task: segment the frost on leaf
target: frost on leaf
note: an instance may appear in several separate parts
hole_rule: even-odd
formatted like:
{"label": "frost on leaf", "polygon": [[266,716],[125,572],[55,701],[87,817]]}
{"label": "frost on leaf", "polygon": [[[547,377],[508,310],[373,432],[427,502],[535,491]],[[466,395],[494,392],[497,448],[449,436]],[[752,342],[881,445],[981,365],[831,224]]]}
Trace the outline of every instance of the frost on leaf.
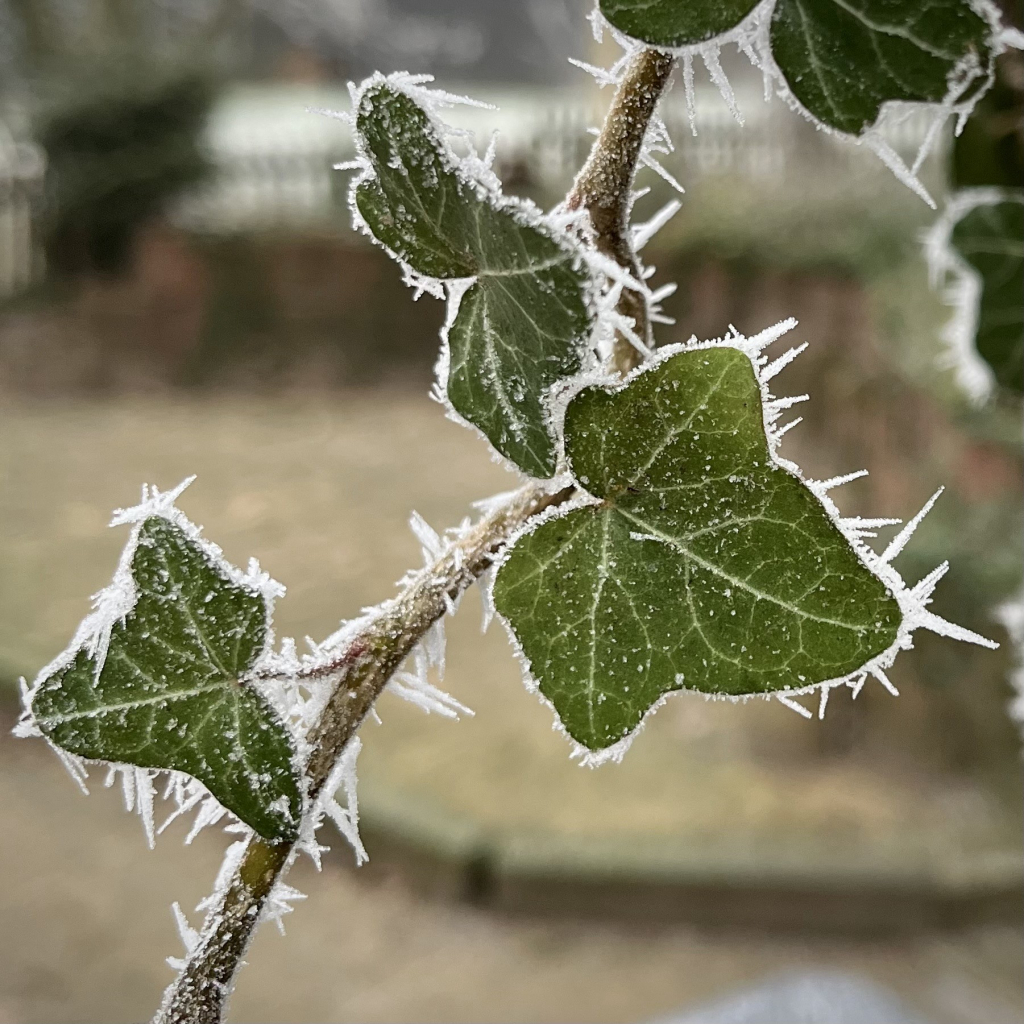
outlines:
{"label": "frost on leaf", "polygon": [[879,557],[861,539],[886,521],[843,520],[824,492],[842,481],[804,482],[795,466],[777,457],[775,418],[792,400],[772,400],[765,384],[797,350],[769,365],[759,349],[793,325],[790,320],[760,337],[672,348],[617,388],[585,387],[569,402],[565,415],[565,450],[573,476],[591,497],[568,511],[559,510],[519,537],[497,573],[493,595],[544,697],[553,705],[567,733],[584,748],[615,756],[646,715],[670,691],[685,688],[721,696],[783,695],[848,684],[859,691],[868,672],[890,686],[884,672],[918,625],[974,642],[986,642],[925,610],[943,566],[911,591],[887,562],[901,549],[920,516]]}
{"label": "frost on leaf", "polygon": [[76,757],[188,774],[201,783],[224,806],[263,837],[274,840],[296,837],[303,804],[292,739],[266,698],[246,678],[266,646],[269,618],[266,595],[233,579],[179,525],[157,514],[146,518],[135,530],[129,571],[136,602],[88,643],[82,644],[40,679],[31,693],[30,714],[34,725],[58,748]]}
{"label": "frost on leaf", "polygon": [[926,4],[911,0],[777,0],[771,23],[771,46],[773,57],[794,95],[819,121],[855,135],[874,123],[884,103],[892,100],[942,103],[953,85],[962,88],[986,75],[990,58],[988,41],[990,24],[965,0],[935,0]]}
{"label": "frost on leaf", "polygon": [[[994,6],[961,0],[938,0],[924,5],[917,0],[775,0],[684,3],[677,0],[598,0],[599,9],[616,32],[650,45],[679,50],[688,102],[692,110],[693,59],[700,56],[737,118],[743,123],[718,59],[720,47],[734,42],[764,74],[766,100],[774,83],[777,93],[818,127],[850,136],[871,147],[901,180],[929,202],[933,203],[916,174],[943,121],[954,112],[964,119],[991,81],[993,55],[1008,44],[999,33],[999,18]],[[908,167],[877,130],[884,104],[909,103],[933,104],[934,123],[912,167]]]}
{"label": "frost on leaf", "polygon": [[[375,238],[416,274],[447,282],[456,309],[447,329],[446,393],[455,411],[481,430],[499,452],[533,477],[549,478],[556,469],[556,442],[545,402],[553,384],[579,371],[591,317],[585,297],[589,279],[576,252],[543,225],[536,210],[492,192],[460,170],[427,113],[412,97],[389,81],[377,80],[365,87],[359,99],[355,124],[367,169],[353,186],[357,211]],[[468,281],[464,291],[449,284]]]}
{"label": "frost on leaf", "polygon": [[980,278],[981,290],[977,306],[975,342],[978,352],[990,367],[998,384],[1024,394],[1024,236],[1024,199],[1017,197],[997,203],[979,205],[964,216],[953,228],[950,243],[960,257]]}
{"label": "frost on leaf", "polygon": [[628,35],[653,45],[671,47],[701,43],[734,28],[757,6],[758,0],[702,0],[698,2],[683,3],[675,0],[600,0],[600,10],[614,27]]}
{"label": "frost on leaf", "polygon": [[1024,195],[999,188],[973,188],[957,192],[924,241],[933,286],[942,286],[945,299],[956,311],[942,333],[962,385],[973,398],[984,399],[996,383],[1019,394],[1024,392],[1024,275]]}

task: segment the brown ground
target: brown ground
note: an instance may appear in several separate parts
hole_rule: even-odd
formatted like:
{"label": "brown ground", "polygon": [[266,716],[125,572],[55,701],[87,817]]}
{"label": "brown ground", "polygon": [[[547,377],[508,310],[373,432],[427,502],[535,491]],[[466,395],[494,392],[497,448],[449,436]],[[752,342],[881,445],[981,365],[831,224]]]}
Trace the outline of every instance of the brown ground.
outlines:
{"label": "brown ground", "polygon": [[[420,901],[399,886],[363,884],[333,858],[319,877],[303,862],[290,879],[310,897],[290,916],[285,939],[269,928],[258,938],[232,1004],[232,1020],[253,1022],[398,1021],[639,1021],[789,969],[826,966],[848,969],[890,986],[939,1024],[1010,1024],[1022,1018],[1020,971],[1024,945],[1018,932],[1006,928],[884,942],[863,942],[692,931],[683,928],[648,930],[596,924],[508,921],[464,906]],[[181,952],[168,906],[173,900],[190,907],[206,892],[216,870],[223,837],[208,832],[186,849],[174,830],[149,853],[137,820],[123,813],[118,795],[103,789],[83,798],[47,751],[36,745],[5,742],[0,753],[0,802],[4,819],[0,848],[5,883],[0,890],[0,1023],[15,1024],[103,1021],[113,1023],[147,1020],[171,974],[161,958]]]}
{"label": "brown ground", "polygon": [[[472,498],[515,485],[512,477],[488,462],[482,446],[420,397],[342,394],[322,404],[192,402],[10,405],[0,425],[0,673],[30,673],[60,650],[87,607],[87,596],[109,580],[123,536],[103,528],[112,507],[132,503],[142,480],[169,487],[197,469],[201,476],[181,504],[237,562],[254,555],[290,588],[276,619],[280,634],[324,636],[344,616],[391,593],[391,582],[420,558],[404,521],[413,506],[437,526],[458,521]],[[588,773],[566,762],[566,742],[550,730],[550,713],[523,691],[500,627],[479,639],[477,606],[472,598],[451,628],[449,688],[479,713],[466,723],[433,720],[389,697],[382,704],[383,727],[368,727],[361,769],[367,793],[398,792],[410,803],[511,833],[548,832],[582,843],[614,836],[668,841],[713,855],[729,843],[794,853],[811,866],[823,857],[883,855],[924,865],[1010,853],[1020,841],[993,798],[967,782],[929,773],[883,744],[862,757],[820,758],[817,726],[775,707],[710,705],[688,696],[669,704],[621,766]],[[303,863],[292,881],[313,897],[290,918],[288,939],[261,935],[233,1006],[236,1020],[637,1020],[798,965],[846,966],[890,984],[939,1022],[993,1024],[1020,1019],[1022,941],[1007,930],[873,943],[501,920],[467,907],[422,903],[398,886],[360,883],[336,862],[319,878]],[[223,840],[211,834],[184,851],[177,832],[148,854],[139,827],[104,790],[85,801],[41,745],[0,740],[0,840],[6,881],[0,893],[0,1021],[144,1020],[170,976],[160,958],[178,951],[168,904],[192,905],[209,889]],[[875,701],[873,715],[912,714],[927,698],[911,689],[895,704]]]}

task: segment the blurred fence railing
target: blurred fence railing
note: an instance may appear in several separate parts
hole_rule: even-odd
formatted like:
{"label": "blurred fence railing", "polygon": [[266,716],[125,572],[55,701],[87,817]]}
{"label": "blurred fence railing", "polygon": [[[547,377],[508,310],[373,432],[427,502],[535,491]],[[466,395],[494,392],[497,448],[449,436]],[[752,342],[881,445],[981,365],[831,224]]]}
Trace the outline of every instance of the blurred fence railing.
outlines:
{"label": "blurred fence railing", "polygon": [[[348,176],[331,169],[354,154],[347,127],[310,109],[347,106],[347,96],[328,90],[319,97],[302,96],[286,103],[287,93],[253,90],[228,100],[212,120],[206,141],[219,173],[202,189],[182,199],[174,216],[180,224],[203,230],[245,230],[277,226],[344,225]],[[693,135],[682,89],[670,94],[662,112],[676,151],[659,159],[666,169],[685,184],[708,176],[727,175],[757,179],[777,179],[813,167],[815,173],[890,174],[878,157],[866,149],[814,131],[779,100],[764,103],[759,82],[735,91],[746,124],[739,125],[715,89],[697,88],[694,100],[697,135]],[[455,107],[445,113],[446,121],[473,132],[478,149],[484,149],[492,131],[497,129],[496,170],[514,191],[524,189],[553,197],[566,189],[591,146],[591,127],[600,123],[606,98],[569,93],[534,94],[511,91],[488,96],[498,109]],[[925,113],[913,113],[901,119],[891,119],[883,137],[910,162],[930,124]]]}
{"label": "blurred fence railing", "polygon": [[[231,91],[216,104],[204,141],[217,170],[210,181],[178,199],[170,213],[174,222],[188,229],[216,233],[276,229],[292,231],[347,229],[345,200],[349,178],[332,167],[354,155],[349,128],[315,110],[347,107],[347,94],[334,88],[298,93],[293,89],[272,86]],[[852,169],[869,179],[888,172],[877,157],[865,149],[815,132],[778,100],[764,103],[759,85],[749,83],[735,91],[746,125],[738,124],[714,88],[698,88],[694,97],[697,134],[693,135],[682,89],[669,95],[662,113],[676,151],[658,159],[683,184],[718,175],[763,179],[799,178],[802,171],[848,175]],[[600,123],[607,97],[566,93],[508,92],[488,96],[497,109],[455,107],[445,115],[455,126],[472,131],[481,150],[494,130],[498,131],[496,169],[514,192],[524,190],[551,197],[565,190],[590,148],[592,126]],[[38,239],[38,216],[42,208],[45,158],[37,146],[13,138],[0,121],[0,298],[15,294],[43,274],[43,260]],[[892,122],[885,139],[908,159],[927,133],[927,115],[915,114]]]}
{"label": "blurred fence railing", "polygon": [[23,290],[43,275],[44,263],[37,227],[37,221],[43,193],[45,160],[41,150],[32,143],[15,139],[0,121],[0,299],[8,298]]}

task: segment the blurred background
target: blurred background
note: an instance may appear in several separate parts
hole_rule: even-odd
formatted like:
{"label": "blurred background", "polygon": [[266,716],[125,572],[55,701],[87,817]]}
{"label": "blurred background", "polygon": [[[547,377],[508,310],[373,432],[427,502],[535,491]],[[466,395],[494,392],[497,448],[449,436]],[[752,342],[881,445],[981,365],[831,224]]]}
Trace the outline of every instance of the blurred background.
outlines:
{"label": "blurred background", "polygon": [[[482,150],[498,128],[496,168],[507,189],[551,207],[567,189],[611,97],[566,58],[609,64],[616,49],[593,41],[581,0],[0,0],[0,710],[5,724],[0,742],[0,1022],[147,1020],[171,975],[162,958],[180,953],[169,902],[191,908],[210,888],[226,837],[208,832],[186,849],[172,827],[154,853],[99,774],[86,801],[41,743],[12,741],[17,685],[62,649],[115,567],[124,532],[105,530],[111,508],[134,503],[144,481],[166,488],[199,474],[180,504],[237,563],[254,556],[289,589],[275,622],[279,635],[323,637],[364,605],[380,601],[421,554],[406,522],[414,507],[438,530],[461,520],[474,500],[517,484],[473,435],[447,420],[427,396],[444,309],[428,297],[415,304],[395,265],[349,227],[346,175],[331,166],[353,156],[348,127],[317,110],[348,110],[346,82],[376,70],[432,71],[444,87],[495,103],[499,110],[453,109]],[[288,920],[288,938],[261,933],[231,1007],[237,1021],[641,1021],[692,1010],[765,983],[827,970],[882,988],[909,1021],[998,1024],[1022,1019],[1020,741],[1006,714],[1011,656],[924,635],[894,669],[898,700],[871,683],[856,702],[836,692],[822,722],[761,701],[735,707],[680,694],[657,715],[621,766],[579,769],[538,700],[525,692],[501,627],[482,633],[475,590],[452,621],[445,688],[477,712],[459,723],[431,718],[387,694],[363,732],[360,798],[370,865],[358,871],[339,836],[320,876],[302,862],[290,880],[311,897]],[[809,349],[777,381],[780,394],[812,394],[782,452],[817,478],[870,469],[836,496],[845,514],[912,516],[940,484],[947,490],[898,563],[910,582],[950,559],[934,605],[939,614],[1005,642],[992,611],[1021,586],[1021,422],[1015,403],[971,407],[958,392],[937,336],[949,313],[929,290],[918,237],[935,215],[868,152],[820,135],[777,100],[765,103],[761,77],[729,51],[722,56],[747,124],[740,128],[706,76],[696,75],[696,136],[691,135],[680,82],[663,105],[676,150],[662,162],[685,187],[681,211],[644,250],[656,284],[678,281],[660,343],[758,330],[792,314]],[[916,114],[888,126],[888,142],[911,159],[927,126]],[[948,139],[940,142],[921,174],[940,202],[947,188]],[[648,170],[636,216],[649,218],[674,193]]]}

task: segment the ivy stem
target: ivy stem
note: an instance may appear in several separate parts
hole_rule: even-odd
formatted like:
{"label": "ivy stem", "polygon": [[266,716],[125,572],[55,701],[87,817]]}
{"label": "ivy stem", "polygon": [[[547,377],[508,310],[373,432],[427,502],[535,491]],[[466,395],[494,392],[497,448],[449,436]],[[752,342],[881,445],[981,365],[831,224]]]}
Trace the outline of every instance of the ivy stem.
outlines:
{"label": "ivy stem", "polygon": [[[307,766],[310,804],[317,799],[336,762],[396,670],[429,629],[485,570],[519,528],[542,510],[567,501],[576,491],[570,486],[554,493],[538,483],[529,483],[459,536],[435,562],[415,574],[395,597],[379,606],[330,666],[327,677],[337,679],[330,699],[309,738],[311,751]],[[271,843],[255,835],[249,839],[238,865],[224,888],[180,974],[167,990],[152,1024],[220,1024],[232,986],[273,889],[297,853],[296,842]],[[589,211],[598,249],[615,260],[639,280],[639,265],[634,252],[628,226],[633,180],[646,131],[673,67],[673,57],[644,49],[630,63],[599,136],[565,203],[571,209],[585,208]],[[650,324],[644,295],[625,289],[618,309],[634,319],[639,336],[650,343]],[[618,338],[612,362],[623,374],[639,362],[639,354],[625,338]]]}
{"label": "ivy stem", "polygon": [[[522,524],[542,510],[567,500],[575,490],[567,487],[554,493],[535,483],[525,486],[463,533],[439,558],[413,576],[396,597],[379,606],[365,627],[350,638],[338,661],[335,689],[310,737],[311,753],[306,767],[310,804],[315,801],[340,755],[397,668],[431,626],[492,563],[495,556]],[[249,840],[238,867],[176,981],[170,987],[154,1020],[158,1024],[215,1024],[220,1021],[231,986],[273,887],[295,853],[294,842],[271,843],[255,836]]]}
{"label": "ivy stem", "polygon": [[[639,51],[628,64],[599,135],[565,202],[567,209],[586,209],[589,214],[598,250],[629,271],[636,281],[642,281],[640,264],[635,252],[629,223],[633,197],[633,185],[645,137],[657,104],[664,92],[675,64],[675,58],[670,54],[646,48]],[[648,348],[653,347],[653,335],[645,294],[634,289],[623,288],[617,310],[633,320],[635,333]],[[614,368],[623,376],[639,364],[643,356],[635,345],[619,333],[611,360]]]}

